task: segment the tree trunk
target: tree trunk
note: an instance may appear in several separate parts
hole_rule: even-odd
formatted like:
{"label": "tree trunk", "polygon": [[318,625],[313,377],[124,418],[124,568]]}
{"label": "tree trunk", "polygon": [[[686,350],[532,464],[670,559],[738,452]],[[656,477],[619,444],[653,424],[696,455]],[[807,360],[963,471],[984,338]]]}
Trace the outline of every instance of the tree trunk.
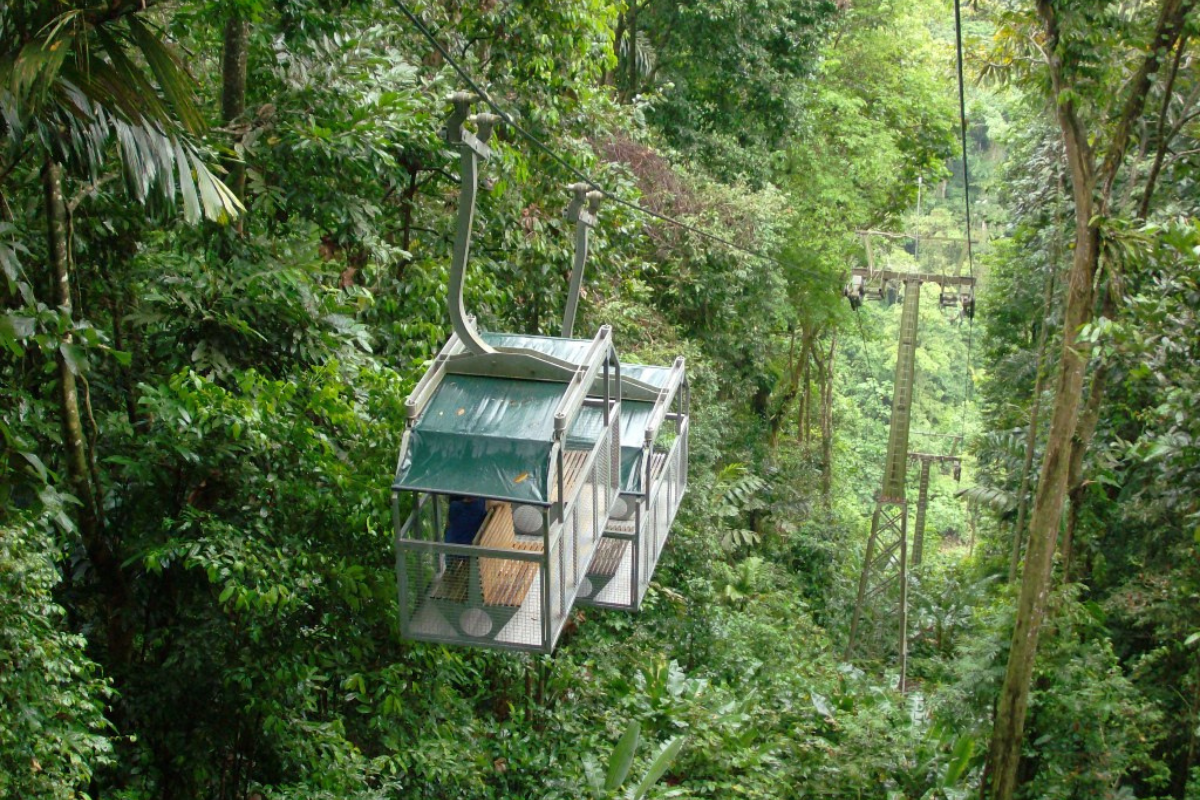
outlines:
{"label": "tree trunk", "polygon": [[1191,776],[1192,768],[1196,761],[1200,743],[1200,678],[1196,682],[1191,703],[1191,713],[1187,716],[1188,744],[1183,757],[1181,768],[1175,771],[1172,780],[1172,793],[1180,800],[1186,800],[1185,796]]}
{"label": "tree trunk", "polygon": [[991,748],[992,797],[996,800],[1011,800],[1016,784],[1021,745],[1040,628],[1045,613],[1060,516],[1065,496],[1072,435],[1076,427],[1087,350],[1076,341],[1077,333],[1090,316],[1093,278],[1098,260],[1098,229],[1089,226],[1089,215],[1083,216],[1077,228],[1077,248],[1069,278],[1060,371],[1056,388],[1054,409],[1029,529],[1029,541],[1009,659],[997,710]]}
{"label": "tree trunk", "polygon": [[[121,370],[118,382],[118,386],[124,399],[126,414],[131,428],[136,429],[138,424],[137,407],[137,397],[134,389],[135,381],[132,367],[125,367]],[[118,351],[127,351],[128,346],[126,340],[123,321],[126,313],[125,303],[123,298],[118,297],[111,310],[114,348]]]}
{"label": "tree trunk", "polygon": [[72,490],[80,502],[79,529],[86,542],[97,537],[98,521],[88,466],[88,460],[79,405],[75,373],[66,355],[73,346],[73,307],[69,276],[66,223],[66,208],[61,186],[62,174],[61,165],[48,159],[43,172],[48,239],[48,249],[56,303],[66,322],[57,356],[64,442],[67,458],[67,471]]}
{"label": "tree trunk", "polygon": [[1098,422],[1105,389],[1108,368],[1107,364],[1101,364],[1093,375],[1086,407],[1080,417],[1072,446],[1068,476],[1068,510],[1062,545],[1063,580],[1070,583],[1072,570],[1072,557],[1079,516],[1085,496],[1086,484],[1083,478],[1083,463],[1086,452],[1093,438]]}
{"label": "tree trunk", "polygon": [[[796,334],[792,331],[789,349],[788,384],[772,411],[767,414],[769,426],[768,435],[769,446],[773,451],[777,445],[779,433],[787,416],[791,404],[799,392],[801,383],[808,374],[807,344],[815,333],[806,325],[802,327],[799,347],[797,347]],[[802,410],[808,398],[803,398],[799,405]],[[798,437],[804,432],[800,430]],[[803,428],[803,418],[800,422]]]}
{"label": "tree trunk", "polygon": [[1185,103],[1180,113],[1180,123],[1171,127],[1170,133],[1166,133],[1166,123],[1175,82],[1186,47],[1187,38],[1185,33],[1181,38],[1175,54],[1164,91],[1156,131],[1156,150],[1153,162],[1143,190],[1143,195],[1139,205],[1138,218],[1144,221],[1148,216],[1155,188],[1170,142],[1182,127],[1182,121],[1187,117],[1189,103]]}
{"label": "tree trunk", "polygon": [[1058,12],[1051,0],[1037,0],[1037,10],[1044,23],[1052,98],[1066,149],[1075,203],[1076,229],[1074,258],[1068,277],[1060,367],[1047,445],[1031,518],[1028,547],[1006,675],[998,702],[988,762],[992,800],[1011,800],[1017,784],[1022,739],[1041,624],[1045,614],[1058,531],[1069,474],[1072,438],[1077,426],[1085,366],[1089,353],[1085,343],[1077,341],[1078,330],[1092,317],[1093,283],[1099,265],[1100,231],[1093,217],[1105,215],[1116,177],[1129,145],[1131,130],[1141,114],[1162,54],[1170,52],[1179,36],[1184,17],[1194,3],[1190,0],[1163,0],[1154,37],[1140,67],[1127,84],[1127,93],[1101,168],[1097,172],[1090,138],[1080,119],[1070,92],[1076,88],[1063,83]]}
{"label": "tree trunk", "polygon": [[53,280],[55,300],[65,324],[56,358],[58,370],[64,445],[68,478],[71,490],[80,503],[77,515],[77,524],[84,548],[94,569],[104,596],[109,657],[115,663],[126,663],[130,652],[132,639],[124,618],[128,592],[119,559],[103,531],[96,494],[98,488],[92,482],[80,408],[75,369],[68,355],[74,347],[73,328],[73,307],[70,283],[66,207],[62,187],[62,167],[52,159],[47,159],[42,174],[47,225],[47,238],[50,270]]}
{"label": "tree trunk", "polygon": [[837,339],[837,334],[835,330],[831,336],[830,347],[820,374],[823,379],[820,387],[821,393],[821,434],[822,438],[821,461],[821,489],[823,502],[827,510],[831,510],[832,500],[832,476],[833,460],[832,456],[833,438],[833,378]]}
{"label": "tree trunk", "polygon": [[1018,495],[1018,513],[1013,535],[1013,540],[1008,580],[1010,584],[1016,581],[1019,565],[1028,504],[1027,499],[1038,430],[1040,406],[1044,376],[1044,366],[1054,282],[1052,277],[1057,274],[1057,255],[1061,252],[1061,248],[1056,248],[1056,257],[1045,283],[1044,313],[1040,332],[1035,364],[1035,383],[1028,427]]}
{"label": "tree trunk", "polygon": [[[221,107],[223,124],[228,127],[239,121],[244,114],[246,107],[247,61],[250,24],[235,11],[227,20],[225,25],[222,58],[222,84]],[[227,185],[239,199],[245,201],[246,173],[244,160],[239,155],[225,159],[225,164],[229,177]],[[234,141],[239,144],[242,138],[239,134]]]}
{"label": "tree trunk", "polygon": [[811,380],[811,361],[807,348],[802,345],[800,357],[803,363],[803,372],[800,379],[803,390],[797,410],[797,442],[806,443],[810,438],[810,409],[812,401]]}

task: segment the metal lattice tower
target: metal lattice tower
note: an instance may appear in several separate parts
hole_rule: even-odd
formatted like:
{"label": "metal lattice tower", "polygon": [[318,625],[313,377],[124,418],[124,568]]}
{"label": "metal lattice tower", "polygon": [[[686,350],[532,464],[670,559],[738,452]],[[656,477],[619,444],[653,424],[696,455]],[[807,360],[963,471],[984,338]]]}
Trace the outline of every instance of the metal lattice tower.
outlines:
{"label": "metal lattice tower", "polygon": [[[868,289],[868,283],[875,281],[900,281],[904,292],[888,445],[881,489],[877,496],[852,621],[847,657],[853,652],[865,624],[878,634],[894,621],[898,623],[899,662],[902,690],[907,663],[907,618],[908,558],[906,481],[909,456],[908,445],[915,379],[915,366],[921,285],[928,281],[941,286],[940,304],[944,306],[961,305],[965,315],[972,315],[974,308],[974,277],[921,273],[901,273],[889,270],[855,269],[845,293],[856,310],[867,296],[882,297],[883,289]],[[928,497],[928,470],[923,468],[923,487],[918,505],[918,538],[923,533],[925,509]],[[921,547],[918,543],[913,555],[919,563]]]}
{"label": "metal lattice tower", "polygon": [[889,610],[898,606],[901,671],[903,675],[906,660],[907,642],[907,511],[905,492],[908,457],[908,443],[913,395],[921,280],[919,274],[904,276],[904,296],[893,395],[889,441],[881,490],[877,497],[851,626],[850,647],[854,647],[865,615],[878,625],[883,624]]}
{"label": "metal lattice tower", "polygon": [[954,465],[955,477],[957,481],[961,464],[960,457],[953,455],[941,455],[916,452],[909,454],[910,459],[920,462],[920,472],[918,496],[915,519],[911,563],[913,567],[919,566],[923,558],[923,541],[930,480],[930,468],[933,463],[950,463]]}

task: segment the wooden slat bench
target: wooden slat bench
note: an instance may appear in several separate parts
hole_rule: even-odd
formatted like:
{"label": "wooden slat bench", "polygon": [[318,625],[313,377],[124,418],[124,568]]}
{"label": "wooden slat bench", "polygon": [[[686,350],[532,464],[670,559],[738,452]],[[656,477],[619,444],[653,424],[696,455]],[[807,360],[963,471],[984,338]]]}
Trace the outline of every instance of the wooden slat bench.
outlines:
{"label": "wooden slat bench", "polygon": [[588,572],[588,576],[609,577],[615,575],[629,542],[623,540],[604,537],[597,546],[596,552]]}
{"label": "wooden slat bench", "polygon": [[[523,603],[540,566],[535,562],[483,557],[479,559],[482,602],[486,605],[494,605],[518,607]],[[518,541],[514,531],[511,504],[505,503],[492,508],[475,540],[476,545],[490,548],[519,550],[527,552],[542,552],[542,541]]]}
{"label": "wooden slat bench", "polygon": [[[539,572],[540,562],[482,556],[447,556],[445,569],[430,588],[428,597],[441,605],[441,612],[461,636],[473,638],[497,635],[519,610],[525,601]],[[513,524],[511,503],[498,503],[490,509],[472,543],[476,546],[495,549],[542,553],[543,538],[517,536]],[[569,498],[579,483],[589,478],[584,469],[589,453],[580,451],[565,451],[563,455],[565,489]],[[552,480],[552,502],[558,499],[558,480]],[[483,624],[476,615],[480,609],[487,615]]]}
{"label": "wooden slat bench", "polygon": [[[563,455],[565,492],[568,498],[572,496],[574,489],[579,482],[587,477],[584,469],[589,453],[585,451],[564,450]],[[558,501],[558,480],[551,480],[551,502]]]}

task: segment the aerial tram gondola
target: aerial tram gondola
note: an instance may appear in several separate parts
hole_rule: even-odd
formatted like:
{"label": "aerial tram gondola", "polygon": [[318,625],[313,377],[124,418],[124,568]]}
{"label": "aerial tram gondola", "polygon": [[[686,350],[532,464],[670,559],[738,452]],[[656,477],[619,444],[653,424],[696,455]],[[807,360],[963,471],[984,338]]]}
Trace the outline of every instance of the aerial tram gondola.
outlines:
{"label": "aerial tram gondola", "polygon": [[646,592],[687,487],[689,403],[690,395],[682,356],[670,367],[624,365],[622,374],[621,455],[621,489],[579,596],[579,604],[638,611]]}
{"label": "aerial tram gondola", "polygon": [[[662,397],[662,389],[635,378],[624,379],[608,325],[589,340],[570,338],[590,229],[599,197],[577,186],[571,213],[577,223],[576,260],[561,338],[480,332],[463,307],[462,295],[475,202],[478,160],[491,154],[486,142],[499,119],[489,114],[469,115],[474,95],[456,92],[445,135],[459,149],[462,186],[450,280],[449,304],[453,333],[406,402],[408,420],[392,489],[401,635],[407,639],[539,652],[552,652],[579,594],[595,595],[596,582],[588,576],[613,511],[622,513],[621,443],[622,393],[625,387],[643,401]],[[674,461],[674,484],[660,518],[673,517],[686,477],[686,422],[676,409],[674,421],[683,438]],[[681,360],[670,375],[676,390],[683,384]],[[659,428],[669,413],[654,417]],[[468,121],[476,125],[477,135],[464,126]]]}

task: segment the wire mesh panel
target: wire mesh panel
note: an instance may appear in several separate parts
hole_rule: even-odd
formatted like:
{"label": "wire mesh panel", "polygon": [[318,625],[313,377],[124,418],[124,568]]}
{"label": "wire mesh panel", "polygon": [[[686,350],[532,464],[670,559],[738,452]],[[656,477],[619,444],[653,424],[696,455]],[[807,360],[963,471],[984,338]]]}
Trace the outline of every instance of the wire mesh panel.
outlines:
{"label": "wire mesh panel", "polygon": [[616,503],[579,597],[581,604],[630,610],[637,610],[653,575],[686,489],[687,471],[687,420],[679,419],[677,432],[669,443],[669,450],[662,447],[651,452],[649,473],[651,479],[648,494],[623,493]]}
{"label": "wire mesh panel", "polygon": [[[447,505],[445,496],[422,494],[397,537],[397,561],[402,635],[407,638],[450,643],[469,643],[518,649],[543,649],[545,641],[542,628],[540,575],[545,568],[542,536],[524,536],[514,531],[512,504],[496,503],[491,506],[472,545],[448,544],[441,541]],[[536,510],[536,514],[544,519],[545,510]],[[528,511],[532,506],[517,506]]]}
{"label": "wire mesh panel", "polygon": [[[397,566],[402,636],[419,640],[549,652],[559,636],[592,559],[618,489],[612,461],[612,440],[620,434],[612,425],[590,451],[565,450],[561,462],[565,502],[540,505],[489,500],[486,515],[471,544],[446,543],[451,513],[447,496],[417,491],[411,513],[396,535]],[[399,517],[399,497],[393,508]],[[562,522],[550,521],[561,512]]]}
{"label": "wire mesh panel", "polygon": [[586,576],[596,554],[603,530],[617,495],[619,470],[613,460],[619,449],[613,446],[614,439],[619,442],[619,427],[614,423],[591,452],[565,451],[563,461],[566,490],[568,499],[563,508],[563,522],[551,530],[550,562],[558,567],[548,575],[551,595],[550,610],[551,643],[557,640],[571,607],[582,590],[589,590]]}
{"label": "wire mesh panel", "polygon": [[580,593],[580,601],[590,605],[628,609],[633,607],[636,599],[634,579],[636,557],[640,551],[633,539],[618,538],[605,533],[597,547],[597,552]]}

